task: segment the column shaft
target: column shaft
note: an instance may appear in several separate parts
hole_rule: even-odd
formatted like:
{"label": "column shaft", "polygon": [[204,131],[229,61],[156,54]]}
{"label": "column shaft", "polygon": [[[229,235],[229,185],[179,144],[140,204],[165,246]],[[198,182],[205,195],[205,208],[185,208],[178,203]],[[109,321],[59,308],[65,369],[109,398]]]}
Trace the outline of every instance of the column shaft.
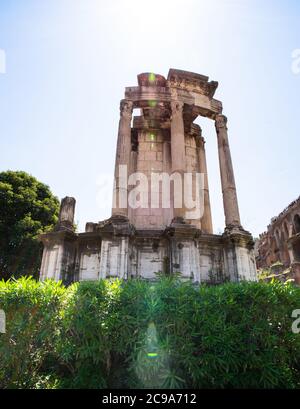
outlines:
{"label": "column shaft", "polygon": [[[185,157],[185,138],[184,133],[183,110],[183,103],[178,101],[172,101],[171,104],[172,113],[171,116],[171,150],[172,174],[176,172],[181,175],[182,185],[181,194],[182,204],[181,208],[174,208],[174,219],[183,219],[185,215],[184,203],[184,199],[183,194],[184,194],[183,183],[184,173],[186,168]],[[173,190],[173,195],[174,201],[176,203],[175,196],[180,193]]]}
{"label": "column shaft", "polygon": [[223,198],[224,209],[225,217],[225,221],[226,227],[236,226],[240,226],[240,219],[237,196],[236,191],[235,181],[229,145],[227,130],[227,118],[223,115],[217,115],[215,123],[217,133],[218,141],[218,146],[219,160],[221,179]]}
{"label": "column shaft", "polygon": [[[122,100],[120,104],[120,118],[119,123],[117,147],[115,165],[115,175],[114,198],[114,202],[112,211],[112,215],[119,215],[128,216],[128,182],[127,178],[130,167],[131,143],[131,124],[133,105],[132,101]],[[126,172],[122,171],[126,170]]]}
{"label": "column shaft", "polygon": [[208,177],[206,157],[205,146],[205,141],[203,137],[200,137],[198,147],[199,168],[199,172],[204,174],[204,206],[203,215],[201,219],[201,229],[204,233],[213,234],[213,230],[212,221],[210,201],[208,181]]}

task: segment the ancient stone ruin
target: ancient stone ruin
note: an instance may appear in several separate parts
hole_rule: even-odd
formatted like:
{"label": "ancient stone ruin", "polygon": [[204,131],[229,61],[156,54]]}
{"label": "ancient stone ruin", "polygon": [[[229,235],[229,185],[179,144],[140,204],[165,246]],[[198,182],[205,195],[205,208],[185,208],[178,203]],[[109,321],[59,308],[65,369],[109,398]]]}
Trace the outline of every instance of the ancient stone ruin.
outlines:
{"label": "ancient stone ruin", "polygon": [[[160,75],[145,73],[138,75],[138,86],[127,87],[120,105],[120,117],[115,166],[114,205],[110,219],[97,223],[86,223],[86,232],[76,233],[73,228],[75,202],[74,198],[66,198],[62,201],[59,221],[55,231],[41,235],[44,249],[41,271],[41,280],[48,278],[70,282],[80,280],[95,280],[108,277],[155,279],[157,271],[166,274],[181,272],[182,278],[201,283],[220,283],[226,281],[256,280],[256,269],[252,235],[241,227],[234,175],[227,133],[227,119],[222,113],[222,103],[214,98],[218,83],[198,74],[170,68],[167,79]],[[217,137],[225,219],[225,229],[222,235],[213,234],[204,138],[200,126],[193,122],[199,116],[209,118],[215,122]],[[186,192],[189,188],[193,198],[199,196],[199,203],[195,200],[194,213],[186,200]],[[140,109],[140,115],[132,117],[135,108]],[[186,183],[189,174],[192,178],[196,183]],[[169,186],[165,183],[169,177]]]}
{"label": "ancient stone ruin", "polygon": [[280,269],[279,265],[282,264],[282,271],[275,271],[276,275],[280,274],[285,269],[290,268],[290,272],[289,277],[293,278],[296,283],[300,284],[300,197],[294,201],[276,217],[272,218],[266,232],[260,234],[257,246],[257,255],[256,259],[258,269],[265,269],[272,266],[271,270]]}

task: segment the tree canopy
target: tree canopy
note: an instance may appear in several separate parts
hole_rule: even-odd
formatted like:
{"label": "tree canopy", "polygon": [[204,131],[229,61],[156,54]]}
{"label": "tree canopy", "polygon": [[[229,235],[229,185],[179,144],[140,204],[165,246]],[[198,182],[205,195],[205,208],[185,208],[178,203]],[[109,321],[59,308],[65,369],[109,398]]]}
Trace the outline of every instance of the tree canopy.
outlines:
{"label": "tree canopy", "polygon": [[0,278],[8,278],[13,275],[18,276],[28,274],[35,276],[38,275],[41,259],[41,245],[38,240],[38,235],[49,230],[56,224],[59,211],[59,200],[53,195],[48,186],[39,181],[34,177],[22,171],[7,171],[0,173]]}

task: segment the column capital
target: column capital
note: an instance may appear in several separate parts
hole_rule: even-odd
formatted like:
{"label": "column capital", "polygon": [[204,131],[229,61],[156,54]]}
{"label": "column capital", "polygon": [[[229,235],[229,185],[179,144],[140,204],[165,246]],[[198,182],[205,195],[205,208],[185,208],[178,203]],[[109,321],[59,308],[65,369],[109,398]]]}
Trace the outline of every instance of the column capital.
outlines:
{"label": "column capital", "polygon": [[182,114],[183,110],[183,107],[184,103],[180,101],[174,100],[172,100],[171,103],[171,107],[172,115],[178,114]]}
{"label": "column capital", "polygon": [[224,128],[227,130],[227,117],[224,115],[220,114],[216,116],[215,121],[215,125],[217,132],[221,129]]}
{"label": "column capital", "polygon": [[205,144],[206,142],[203,136],[200,136],[196,138],[196,146],[199,148],[205,149],[203,148],[205,148]]}
{"label": "column capital", "polygon": [[131,118],[133,110],[133,102],[129,100],[124,99],[120,101],[120,113],[121,117],[126,117]]}

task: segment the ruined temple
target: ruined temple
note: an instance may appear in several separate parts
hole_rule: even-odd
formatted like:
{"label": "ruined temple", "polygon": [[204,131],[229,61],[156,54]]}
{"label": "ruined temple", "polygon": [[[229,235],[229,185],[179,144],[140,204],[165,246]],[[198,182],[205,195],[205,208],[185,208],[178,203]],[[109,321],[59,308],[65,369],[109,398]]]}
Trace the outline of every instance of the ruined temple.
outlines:
{"label": "ruined temple", "polygon": [[[115,164],[115,182],[113,190],[114,203],[111,217],[103,222],[87,222],[85,232],[77,233],[73,229],[75,199],[66,197],[62,202],[59,221],[54,231],[41,236],[44,248],[41,270],[41,280],[48,278],[69,282],[81,280],[95,280],[108,277],[155,279],[157,271],[169,274],[180,272],[183,278],[202,283],[218,283],[226,281],[256,280],[256,269],[252,235],[241,226],[235,182],[227,131],[227,118],[223,115],[221,102],[213,98],[219,84],[202,75],[170,68],[167,79],[161,75],[146,72],[137,76],[138,85],[125,88],[125,95],[120,104],[120,115]],[[217,138],[225,220],[224,234],[213,234],[204,137],[200,126],[193,122],[199,116],[211,119],[215,124]],[[189,213],[180,181],[185,180],[188,174],[194,176],[203,175],[200,188],[201,204],[201,214]],[[145,183],[155,174],[159,179],[162,174],[170,176],[171,192],[169,205],[162,204],[161,196],[166,195],[167,187],[160,183],[151,186],[151,195],[145,187]],[[131,194],[135,199],[129,207],[127,200]],[[197,182],[191,188],[193,195],[197,190]],[[139,115],[133,116],[133,109],[139,109]],[[139,188],[134,184],[139,180]]]}
{"label": "ruined temple", "polygon": [[258,268],[261,269],[267,268],[276,263],[281,263],[286,268],[291,266],[291,275],[299,285],[300,283],[300,197],[288,205],[277,217],[273,217],[265,233],[260,234],[257,246],[257,254],[256,259]]}

